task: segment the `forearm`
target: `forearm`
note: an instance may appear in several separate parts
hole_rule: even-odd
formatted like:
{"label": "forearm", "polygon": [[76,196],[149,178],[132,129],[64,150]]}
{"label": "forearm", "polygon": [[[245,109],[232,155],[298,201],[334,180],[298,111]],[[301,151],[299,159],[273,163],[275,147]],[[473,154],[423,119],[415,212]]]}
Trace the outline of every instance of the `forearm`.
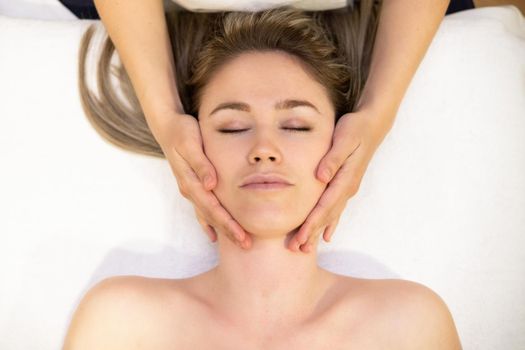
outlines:
{"label": "forearm", "polygon": [[171,111],[184,112],[176,87],[174,63],[167,29],[162,0],[95,0],[95,5],[102,21],[110,37],[129,76],[140,103],[149,123],[155,123],[161,120],[152,120],[152,118],[161,118],[165,111]]}
{"label": "forearm", "polygon": [[357,109],[369,108],[380,112],[375,114],[379,118],[384,118],[381,122],[391,126],[406,91],[440,24],[445,14],[449,1],[445,0],[384,0],[381,12],[371,61],[370,72],[362,95],[358,104]]}

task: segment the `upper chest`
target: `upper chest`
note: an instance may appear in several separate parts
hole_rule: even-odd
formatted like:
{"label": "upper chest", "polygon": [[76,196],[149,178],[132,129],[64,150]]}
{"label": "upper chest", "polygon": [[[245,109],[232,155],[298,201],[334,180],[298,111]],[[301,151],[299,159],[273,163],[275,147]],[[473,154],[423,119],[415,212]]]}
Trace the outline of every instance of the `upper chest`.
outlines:
{"label": "upper chest", "polygon": [[[171,312],[171,317],[159,316],[157,321],[156,335],[148,334],[147,339],[157,338],[158,344],[158,350],[201,349],[227,350],[238,349],[248,350],[271,349],[275,350],[306,349],[312,350],[321,349],[328,349],[332,350],[343,349],[347,350],[362,349],[371,350],[378,349],[393,348],[389,335],[385,332],[384,325],[370,317],[370,310],[363,306],[351,309],[343,303],[319,317],[304,325],[273,330],[272,326],[263,322],[254,322],[248,321],[244,324],[233,325],[210,313],[201,306],[188,302],[183,306],[162,308],[164,312]],[[260,328],[260,332],[254,331]],[[150,345],[147,349],[153,349]],[[273,331],[264,331],[269,329]]]}
{"label": "upper chest", "polygon": [[156,325],[147,327],[148,332],[142,332],[141,324],[133,326],[136,344],[145,344],[135,348],[152,350],[207,349],[241,349],[245,350],[272,349],[276,350],[285,349],[328,349],[332,350],[343,349],[349,350],[358,349],[372,350],[377,349],[395,349],[398,335],[392,326],[392,317],[377,298],[367,297],[373,294],[367,289],[357,292],[364,298],[351,298],[351,292],[343,291],[344,298],[335,298],[328,302],[328,307],[307,322],[299,326],[289,327],[284,325],[277,327],[264,321],[247,320],[243,322],[232,323],[227,321],[211,309],[206,303],[184,293],[175,295],[156,295],[149,299],[148,315],[144,316],[144,321]]}

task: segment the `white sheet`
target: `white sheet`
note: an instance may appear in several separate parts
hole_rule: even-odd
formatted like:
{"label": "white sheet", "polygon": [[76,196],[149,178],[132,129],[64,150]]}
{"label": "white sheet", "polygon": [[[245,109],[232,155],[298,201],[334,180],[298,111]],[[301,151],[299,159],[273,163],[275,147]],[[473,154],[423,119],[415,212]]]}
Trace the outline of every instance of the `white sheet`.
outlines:
{"label": "white sheet", "polygon": [[0,15],[8,16],[14,18],[38,19],[45,20],[77,20],[76,16],[57,0],[0,0]]}
{"label": "white sheet", "polygon": [[[357,195],[350,200],[331,244],[321,243],[320,265],[340,273],[373,278],[399,276],[426,284],[443,297],[455,318],[465,349],[525,349],[525,310],[523,306],[525,291],[525,39],[524,19],[514,6],[463,11],[445,18],[402,103],[395,125],[373,158]],[[167,162],[122,151],[103,141],[83,116],[76,88],[76,55],[80,37],[89,21],[47,21],[0,18],[0,237],[0,349],[59,349],[72,312],[84,292],[97,281],[109,275],[136,274],[178,278],[204,271],[217,263],[214,247],[200,231],[192,207],[180,194]]]}

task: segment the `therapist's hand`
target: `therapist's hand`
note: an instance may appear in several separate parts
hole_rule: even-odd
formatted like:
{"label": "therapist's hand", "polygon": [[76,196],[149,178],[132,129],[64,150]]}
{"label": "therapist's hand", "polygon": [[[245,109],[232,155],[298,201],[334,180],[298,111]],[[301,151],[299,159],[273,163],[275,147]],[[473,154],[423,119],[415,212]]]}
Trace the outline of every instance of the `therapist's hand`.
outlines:
{"label": "therapist's hand", "polygon": [[217,241],[217,233],[214,228],[218,228],[233,242],[242,248],[249,248],[251,244],[251,238],[226,210],[211,191],[215,186],[217,181],[215,169],[204,153],[199,125],[197,119],[190,115],[186,114],[173,113],[172,116],[155,119],[162,120],[162,124],[149,125],[164,153],[176,178],[181,194],[193,204],[199,222],[212,241]]}
{"label": "therapist's hand", "polygon": [[376,111],[368,109],[342,115],[336,125],[333,136],[332,147],[320,162],[317,169],[316,176],[319,180],[329,184],[317,203],[298,231],[288,243],[288,248],[293,251],[301,251],[307,253],[313,250],[321,233],[325,241],[329,242],[348,200],[357,193],[363,176],[372,157],[391,127],[395,111]]}

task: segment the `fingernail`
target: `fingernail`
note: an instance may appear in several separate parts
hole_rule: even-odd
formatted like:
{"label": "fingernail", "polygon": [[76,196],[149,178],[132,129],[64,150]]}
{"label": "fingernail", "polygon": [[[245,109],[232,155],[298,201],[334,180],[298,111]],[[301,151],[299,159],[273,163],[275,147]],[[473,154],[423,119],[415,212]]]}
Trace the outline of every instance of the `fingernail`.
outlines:
{"label": "fingernail", "polygon": [[331,176],[331,172],[328,170],[324,170],[322,175],[325,182],[328,182],[330,180]]}
{"label": "fingernail", "polygon": [[210,175],[206,175],[204,178],[204,183],[206,188],[207,188],[211,187],[212,183],[212,179]]}

